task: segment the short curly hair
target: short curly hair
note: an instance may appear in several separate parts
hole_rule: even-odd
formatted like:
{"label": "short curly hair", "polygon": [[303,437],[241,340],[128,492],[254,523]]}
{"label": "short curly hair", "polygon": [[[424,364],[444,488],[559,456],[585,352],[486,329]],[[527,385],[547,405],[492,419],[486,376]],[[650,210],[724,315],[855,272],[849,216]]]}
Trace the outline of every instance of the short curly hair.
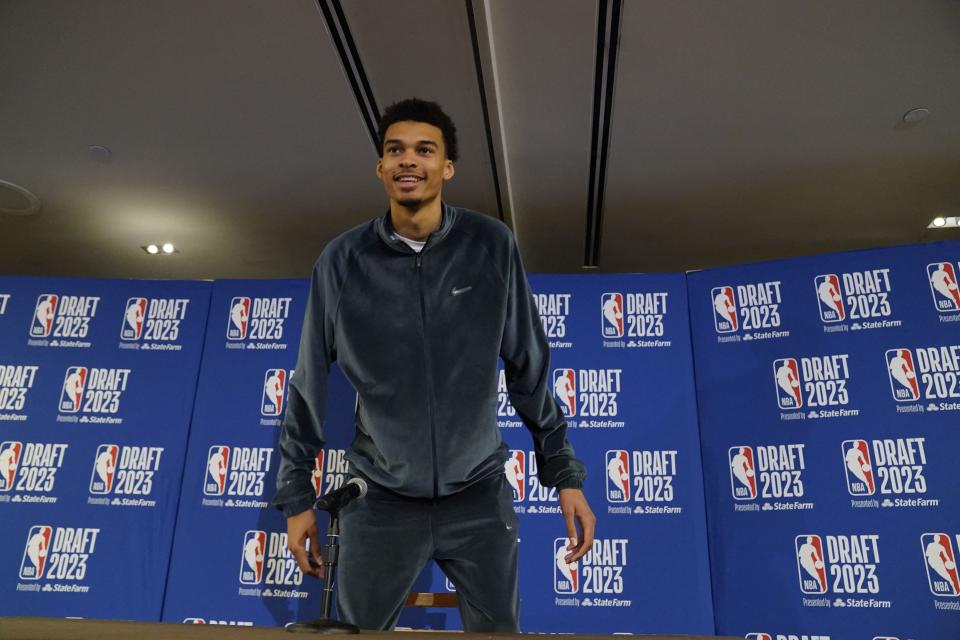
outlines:
{"label": "short curly hair", "polygon": [[455,163],[458,159],[458,149],[456,128],[452,120],[437,103],[416,98],[410,98],[393,103],[387,107],[380,120],[378,133],[381,157],[383,156],[386,131],[393,124],[404,121],[422,122],[439,128],[442,133],[447,158]]}

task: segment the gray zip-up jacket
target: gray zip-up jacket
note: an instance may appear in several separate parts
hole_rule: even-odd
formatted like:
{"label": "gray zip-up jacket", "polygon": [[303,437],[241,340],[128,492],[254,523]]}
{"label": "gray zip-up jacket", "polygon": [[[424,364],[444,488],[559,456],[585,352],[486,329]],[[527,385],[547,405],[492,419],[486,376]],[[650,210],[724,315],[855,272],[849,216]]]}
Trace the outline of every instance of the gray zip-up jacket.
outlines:
{"label": "gray zip-up jacket", "polygon": [[355,437],[346,456],[354,472],[394,492],[415,498],[435,498],[454,494],[477,481],[502,472],[507,453],[496,420],[498,361],[502,357],[510,400],[533,437],[540,483],[549,487],[581,487],[586,472],[566,439],[566,422],[550,391],[549,349],[511,231],[498,220],[471,211],[444,205],[442,223],[419,254],[395,237],[387,214],[344,233],[326,245],[313,270],[296,368],[290,379],[288,403],[279,440],[280,464],[274,505],[289,517],[311,508],[315,494],[310,479],[316,453],[323,447],[328,368],[335,360],[360,397],[355,418]]}

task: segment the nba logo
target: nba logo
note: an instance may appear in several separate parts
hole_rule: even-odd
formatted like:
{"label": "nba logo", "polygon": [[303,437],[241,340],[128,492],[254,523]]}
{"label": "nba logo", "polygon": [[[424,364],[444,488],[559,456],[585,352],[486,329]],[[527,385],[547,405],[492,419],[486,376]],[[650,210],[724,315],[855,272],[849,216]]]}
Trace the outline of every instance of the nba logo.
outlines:
{"label": "nba logo", "polygon": [[960,595],[960,579],[956,564],[956,556],[952,541],[946,533],[926,533],[921,535],[921,544],[924,555],[930,590],[933,595],[938,596],[956,597]]}
{"label": "nba logo", "polygon": [[26,580],[37,580],[42,577],[46,563],[48,550],[50,545],[52,533],[52,527],[44,525],[34,525],[29,531],[20,569],[19,578]]}
{"label": "nba logo", "polygon": [[735,500],[751,500],[757,497],[754,453],[751,446],[736,446],[729,449],[728,454],[731,473],[732,493]]}
{"label": "nba logo", "polygon": [[17,441],[5,441],[0,444],[0,491],[6,492],[12,489],[23,447],[22,443]]}
{"label": "nba logo", "polygon": [[920,392],[916,375],[913,357],[909,349],[889,349],[885,355],[893,398],[898,402],[908,402],[920,400]]}
{"label": "nba logo", "polygon": [[140,339],[142,334],[143,322],[146,314],[147,298],[129,298],[126,304],[121,334],[121,339],[131,341]]}
{"label": "nba logo", "polygon": [[960,292],[955,270],[952,264],[947,262],[927,264],[927,273],[936,309],[941,313],[952,312],[960,310]]}
{"label": "nba logo", "polygon": [[227,338],[231,340],[241,340],[247,337],[249,314],[251,302],[249,297],[235,297],[231,299],[227,334]]}
{"label": "nba logo", "polygon": [[564,416],[571,417],[577,415],[576,385],[576,376],[574,370],[570,369],[555,369],[553,373],[554,393],[562,409]]}
{"label": "nba logo", "polygon": [[59,297],[54,294],[43,294],[38,297],[29,333],[30,337],[47,337],[51,334],[53,320],[57,307]]}
{"label": "nba logo", "polygon": [[87,368],[82,366],[72,366],[67,368],[60,398],[59,411],[63,413],[74,413],[80,410],[86,382],[87,372]]}
{"label": "nba logo", "polygon": [[578,568],[579,562],[568,564],[564,559],[569,552],[566,548],[568,544],[568,538],[557,538],[554,542],[554,589],[557,594],[574,594],[578,592],[579,583]]}
{"label": "nba logo", "polygon": [[212,496],[224,495],[226,478],[226,473],[229,464],[230,450],[228,446],[216,445],[209,448],[206,466],[207,472],[205,477],[204,486],[204,494]]}
{"label": "nba logo", "polygon": [[261,407],[261,411],[262,415],[272,417],[282,415],[286,381],[286,371],[282,369],[268,369],[265,374]]}
{"label": "nba logo", "polygon": [[772,640],[771,635],[766,633],[749,633],[745,635],[745,640]]}
{"label": "nba logo", "polygon": [[90,493],[95,494],[106,494],[110,493],[114,479],[119,447],[114,444],[102,444],[97,448],[94,466],[91,477],[89,488]]}
{"label": "nba logo", "polygon": [[822,594],[827,592],[826,570],[824,560],[822,541],[819,535],[802,535],[795,538],[795,545],[798,565],[798,569],[801,591],[806,594]]}
{"label": "nba logo", "polygon": [[526,455],[524,451],[520,450],[509,450],[510,456],[504,464],[505,475],[508,482],[512,489],[514,498],[514,502],[522,502],[525,497],[525,491],[526,483],[525,479],[526,461]]}
{"label": "nba logo", "polygon": [[630,485],[630,460],[628,452],[624,450],[607,450],[606,455],[606,491],[608,501],[618,503],[628,502],[631,498]]}
{"label": "nba logo", "polygon": [[623,297],[621,293],[604,293],[601,298],[602,302],[602,333],[603,337],[623,337],[624,333],[623,322]]}
{"label": "nba logo", "polygon": [[774,371],[778,403],[779,408],[785,410],[802,408],[803,403],[797,362],[795,358],[782,358],[774,361],[773,366]]}
{"label": "nba logo", "polygon": [[240,582],[243,584],[259,584],[262,578],[265,551],[266,537],[266,533],[261,530],[252,530],[246,532],[244,538],[243,551],[240,575]]}
{"label": "nba logo", "polygon": [[820,315],[822,322],[826,323],[839,322],[845,320],[845,308],[843,302],[839,280],[836,274],[816,275],[815,283]]}
{"label": "nba logo", "polygon": [[873,473],[869,448],[865,440],[847,440],[842,443],[842,447],[848,490],[851,495],[856,496],[874,495],[875,490],[875,479]]}
{"label": "nba logo", "polygon": [[185,618],[183,621],[184,624],[206,624],[205,620],[200,618]]}
{"label": "nba logo", "polygon": [[711,292],[714,314],[715,326],[717,333],[729,333],[738,330],[738,323],[736,303],[732,287],[726,286],[713,288]]}
{"label": "nba logo", "polygon": [[315,490],[315,494],[318,498],[322,494],[323,486],[323,475],[324,453],[321,449],[316,456],[313,470],[311,476],[311,480]]}

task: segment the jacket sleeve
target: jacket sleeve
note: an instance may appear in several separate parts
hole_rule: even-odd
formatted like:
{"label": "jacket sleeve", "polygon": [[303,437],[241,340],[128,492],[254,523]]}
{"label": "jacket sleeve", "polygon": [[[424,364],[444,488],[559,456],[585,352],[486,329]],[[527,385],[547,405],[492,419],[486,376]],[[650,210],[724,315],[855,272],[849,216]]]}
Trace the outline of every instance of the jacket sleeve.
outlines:
{"label": "jacket sleeve", "polygon": [[506,384],[510,400],[517,412],[532,435],[540,481],[544,486],[562,488],[581,488],[586,475],[584,464],[575,457],[575,452],[566,437],[567,426],[565,418],[550,389],[550,357],[549,348],[535,303],[528,285],[517,247],[511,235],[509,268],[507,274],[506,319],[500,354],[504,362]]}
{"label": "jacket sleeve", "polygon": [[289,381],[288,400],[278,444],[280,462],[276,483],[277,491],[272,504],[288,517],[309,510],[315,501],[315,494],[311,480],[315,457],[324,445],[324,425],[330,364],[336,359],[333,338],[333,314],[336,308],[328,287],[329,275],[325,271],[323,257],[314,268],[309,290],[296,367]]}

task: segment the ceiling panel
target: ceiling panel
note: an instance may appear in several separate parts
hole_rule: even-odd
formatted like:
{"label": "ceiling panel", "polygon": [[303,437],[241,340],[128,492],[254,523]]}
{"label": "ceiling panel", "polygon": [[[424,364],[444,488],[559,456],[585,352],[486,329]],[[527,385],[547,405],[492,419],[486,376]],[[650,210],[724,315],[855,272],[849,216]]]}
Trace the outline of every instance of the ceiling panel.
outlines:
{"label": "ceiling panel", "polygon": [[[769,258],[915,241],[927,237],[923,228],[935,214],[960,208],[960,83],[960,4],[949,2],[715,2],[704,0],[666,3],[625,2],[608,168],[601,261],[604,270],[679,270]],[[931,108],[931,118],[914,129],[894,128],[901,114],[917,105]]]}
{"label": "ceiling panel", "polygon": [[[328,239],[384,210],[387,201],[373,171],[377,157],[316,0],[166,0],[162,2],[32,0],[0,3],[0,73],[5,91],[0,106],[0,176],[35,191],[45,207],[32,219],[0,215],[0,273],[126,277],[273,277],[305,275]],[[616,77],[600,261],[602,271],[681,270],[760,259],[960,235],[923,230],[933,214],[960,215],[960,5],[952,0],[792,2],[681,0],[659,3],[625,0]],[[461,161],[445,192],[447,201],[496,214],[496,201],[481,99],[490,107],[504,201],[530,272],[579,272],[584,256],[598,2],[594,0],[421,0],[398,3],[373,0],[341,0],[379,107],[411,94],[438,100],[460,127]],[[477,17],[486,94],[480,95],[467,17],[468,3]],[[931,118],[915,128],[895,128],[899,115],[915,105],[931,108]],[[138,246],[166,239],[178,244],[182,253],[166,258],[149,258]],[[113,149],[111,162],[99,164],[86,153],[92,143]]]}
{"label": "ceiling panel", "polygon": [[[371,145],[314,1],[271,2],[223,0],[199,3],[183,0],[152,3],[118,1],[81,2],[25,2],[0,4],[0,74],[17,98],[0,101],[0,176],[33,190],[45,202],[42,214],[30,219],[0,216],[0,273],[60,274],[138,277],[260,277],[306,275],[325,241],[382,207],[374,174],[355,170],[371,163]],[[182,251],[177,256],[150,258],[137,247],[152,240],[172,240]],[[89,144],[107,145],[115,154],[107,165],[90,160],[85,151]]]}
{"label": "ceiling panel", "polygon": [[489,0],[490,15],[489,26],[493,35],[503,117],[502,124],[512,187],[515,225],[527,270],[539,272],[577,272],[583,263],[589,169],[597,4],[580,0],[529,0],[521,3],[508,0]]}
{"label": "ceiling panel", "polygon": [[454,178],[444,186],[444,200],[454,205],[467,207],[498,217],[498,211],[470,32],[465,2],[446,0],[425,0],[385,3],[380,0],[346,0],[342,5],[367,76],[381,113],[389,104],[405,98],[417,97],[438,102],[453,120],[457,127],[460,156]]}

